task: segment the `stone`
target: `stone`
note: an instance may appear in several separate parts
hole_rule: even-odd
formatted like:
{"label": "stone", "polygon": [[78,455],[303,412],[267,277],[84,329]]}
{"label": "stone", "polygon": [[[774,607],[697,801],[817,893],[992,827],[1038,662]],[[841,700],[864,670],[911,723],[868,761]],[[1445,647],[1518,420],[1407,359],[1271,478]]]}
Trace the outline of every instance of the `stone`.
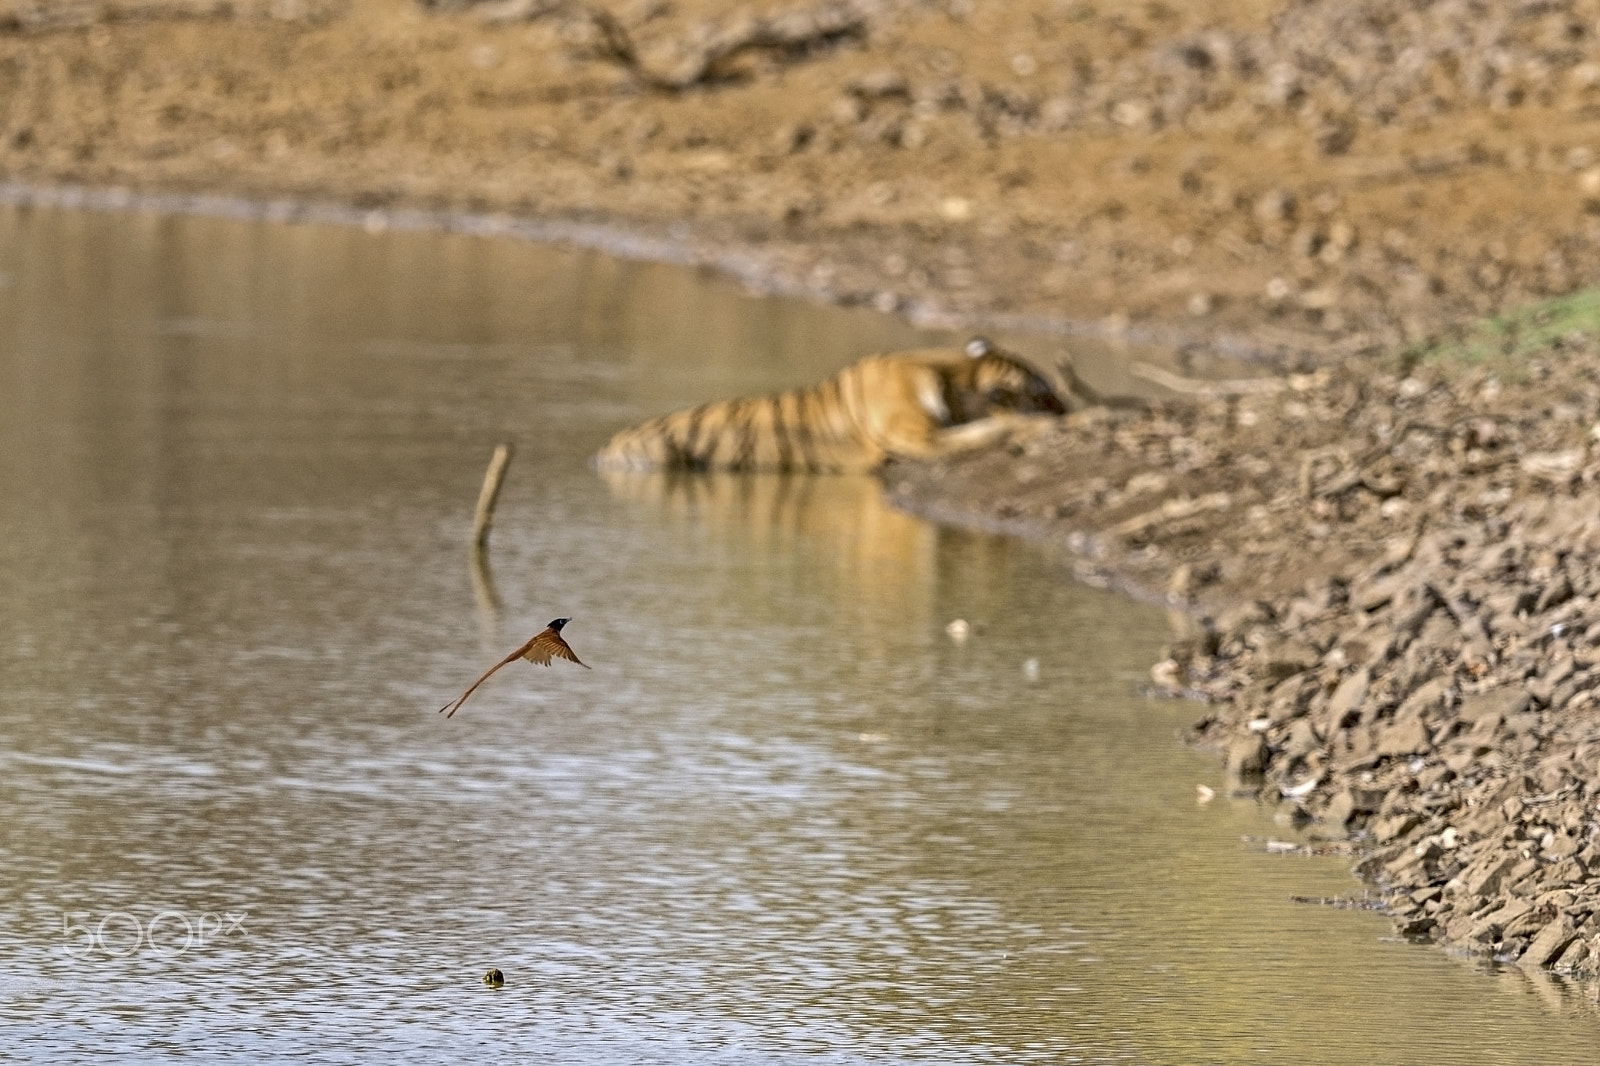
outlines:
{"label": "stone", "polygon": [[1402,701],[1395,714],[1396,721],[1414,717],[1426,717],[1443,708],[1453,688],[1452,678],[1445,676],[1440,676],[1424,682]]}
{"label": "stone", "polygon": [[1260,653],[1258,675],[1271,683],[1277,683],[1314,668],[1319,664],[1320,657],[1314,648],[1299,640],[1283,640],[1274,643]]}
{"label": "stone", "polygon": [[1228,773],[1238,777],[1259,776],[1265,769],[1270,757],[1270,751],[1266,741],[1259,733],[1249,733],[1236,737],[1227,748],[1226,766]]}
{"label": "stone", "polygon": [[[1504,875],[1499,883],[1500,890],[1522,894],[1527,894],[1532,891],[1537,891],[1539,886],[1530,883],[1533,875],[1541,869],[1541,863],[1535,858],[1524,858],[1519,860],[1516,856],[1512,856],[1514,864]],[[1485,891],[1493,892],[1494,888]]]}
{"label": "stone", "polygon": [[1585,969],[1592,974],[1600,970],[1600,934],[1593,934],[1582,937],[1589,948]]}
{"label": "stone", "polygon": [[1371,680],[1370,670],[1362,668],[1344,678],[1335,689],[1328,703],[1327,713],[1331,722],[1337,727],[1342,726],[1348,717],[1359,711],[1366,700]]}
{"label": "stone", "polygon": [[1502,937],[1497,949],[1496,954],[1506,958],[1516,958],[1521,956],[1528,946],[1530,938],[1525,936],[1507,936]]}
{"label": "stone", "polygon": [[1378,844],[1385,844],[1405,836],[1420,824],[1419,818],[1412,812],[1397,812],[1374,821],[1369,829],[1373,838]]}
{"label": "stone", "polygon": [[[1395,574],[1352,590],[1351,597],[1351,605],[1364,612],[1370,613],[1388,605],[1406,586],[1409,576],[1404,574]],[[1409,554],[1413,541],[1407,540],[1402,548],[1405,553]]]}
{"label": "stone", "polygon": [[1309,694],[1317,688],[1316,680],[1312,677],[1296,675],[1282,682],[1271,690],[1266,715],[1275,725],[1301,716],[1306,712]]}
{"label": "stone", "polygon": [[1334,795],[1320,815],[1320,820],[1328,824],[1346,826],[1356,815],[1367,815],[1376,812],[1382,805],[1383,793],[1371,790],[1347,788]]}
{"label": "stone", "polygon": [[1563,913],[1544,926],[1533,939],[1518,961],[1524,966],[1547,967],[1562,954],[1577,935],[1577,930],[1572,919]]}
{"label": "stone", "polygon": [[1549,911],[1564,911],[1574,906],[1576,898],[1571,890],[1567,888],[1557,888],[1540,895],[1535,901],[1536,905]]}
{"label": "stone", "polygon": [[1397,934],[1403,937],[1414,939],[1423,939],[1429,937],[1433,932],[1437,924],[1435,917],[1424,915],[1410,917],[1403,921],[1396,923]]}
{"label": "stone", "polygon": [[1322,747],[1322,742],[1310,720],[1306,718],[1300,718],[1295,720],[1283,745],[1282,754],[1290,762],[1303,758]]}
{"label": "stone", "polygon": [[1517,862],[1518,855],[1492,851],[1462,872],[1459,879],[1463,889],[1469,896],[1480,896],[1494,892]]}
{"label": "stone", "polygon": [[1265,622],[1270,622],[1273,616],[1271,606],[1261,601],[1250,601],[1223,612],[1215,619],[1215,628],[1221,635],[1235,635],[1248,626]]}
{"label": "stone", "polygon": [[1580,842],[1564,832],[1553,834],[1550,844],[1546,844],[1543,849],[1543,855],[1553,861],[1576,855],[1581,846]]}
{"label": "stone", "polygon": [[1551,968],[1564,973],[1576,973],[1583,969],[1591,951],[1589,943],[1581,937],[1576,937],[1551,965]]}
{"label": "stone", "polygon": [[1514,899],[1501,908],[1504,918],[1502,937],[1533,937],[1548,921],[1547,912],[1535,908],[1531,902],[1525,899]]}
{"label": "stone", "polygon": [[1359,812],[1369,814],[1375,813],[1382,809],[1387,794],[1386,790],[1374,788],[1350,788],[1354,808]]}
{"label": "stone", "polygon": [[1531,703],[1530,697],[1521,686],[1507,685],[1463,696],[1457,714],[1461,720],[1472,723],[1494,716],[1504,719],[1523,713]]}
{"label": "stone", "polygon": [[1574,590],[1567,576],[1563,573],[1559,575],[1541,591],[1534,605],[1533,610],[1536,615],[1570,600]]}
{"label": "stone", "polygon": [[1479,926],[1479,920],[1468,914],[1458,914],[1445,923],[1443,927],[1444,939],[1468,950],[1484,951],[1485,946],[1483,942],[1474,938],[1473,933]]}
{"label": "stone", "polygon": [[1378,736],[1375,753],[1381,756],[1397,757],[1410,755],[1426,751],[1430,746],[1430,735],[1423,721],[1414,717],[1383,729]]}
{"label": "stone", "polygon": [[1563,654],[1550,663],[1538,678],[1527,683],[1527,692],[1538,702],[1547,706],[1554,702],[1554,695],[1573,674],[1575,670],[1575,664],[1571,655]]}
{"label": "stone", "polygon": [[1335,795],[1323,809],[1320,816],[1321,820],[1328,824],[1338,826],[1346,826],[1355,813],[1354,806],[1350,793],[1346,790]]}
{"label": "stone", "polygon": [[[1474,916],[1464,938],[1481,943],[1492,943],[1501,939],[1502,935],[1510,932],[1510,926],[1534,912],[1532,904],[1525,900],[1512,900],[1482,916]],[[1535,921],[1535,929],[1543,923]]]}

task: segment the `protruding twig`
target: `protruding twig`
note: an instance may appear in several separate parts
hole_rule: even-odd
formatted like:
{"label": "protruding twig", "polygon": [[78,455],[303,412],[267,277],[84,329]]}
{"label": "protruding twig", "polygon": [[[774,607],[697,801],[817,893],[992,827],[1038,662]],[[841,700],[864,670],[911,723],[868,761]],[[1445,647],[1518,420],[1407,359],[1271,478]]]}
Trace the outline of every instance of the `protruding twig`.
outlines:
{"label": "protruding twig", "polygon": [[510,442],[504,442],[497,445],[486,472],[475,510],[473,541],[475,553],[481,553],[486,550],[496,504],[504,481],[507,468],[514,449]]}
{"label": "protruding twig", "polygon": [[812,6],[787,9],[761,15],[745,12],[725,20],[696,25],[680,40],[663,48],[651,48],[649,60],[621,20],[602,4],[588,0],[503,0],[483,6],[483,17],[492,22],[524,21],[555,15],[587,21],[595,38],[590,46],[593,57],[619,65],[637,81],[654,90],[677,93],[711,82],[728,63],[748,52],[759,51],[791,58],[846,38],[865,36],[868,26],[868,12],[862,0],[822,0]]}
{"label": "protruding twig", "polygon": [[492,633],[494,621],[499,609],[499,601],[494,588],[488,562],[487,547],[494,511],[513,450],[512,443],[504,442],[497,445],[485,475],[475,510],[473,539],[470,555],[475,597],[487,627],[486,633]]}

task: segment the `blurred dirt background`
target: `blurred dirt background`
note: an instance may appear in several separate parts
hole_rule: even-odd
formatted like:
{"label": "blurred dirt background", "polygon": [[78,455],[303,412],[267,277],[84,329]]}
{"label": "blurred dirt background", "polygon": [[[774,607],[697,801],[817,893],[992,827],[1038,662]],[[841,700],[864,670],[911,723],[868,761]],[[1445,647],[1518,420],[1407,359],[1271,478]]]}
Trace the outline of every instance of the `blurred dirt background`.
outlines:
{"label": "blurred dirt background", "polygon": [[369,206],[457,207],[606,222],[700,246],[748,249],[753,273],[781,289],[877,306],[934,322],[1063,327],[1196,340],[1231,334],[1264,351],[1322,358],[1420,341],[1471,315],[1577,287],[1600,267],[1600,0],[1196,0],[821,0],[491,0],[0,0],[0,176],[8,180],[327,198]]}

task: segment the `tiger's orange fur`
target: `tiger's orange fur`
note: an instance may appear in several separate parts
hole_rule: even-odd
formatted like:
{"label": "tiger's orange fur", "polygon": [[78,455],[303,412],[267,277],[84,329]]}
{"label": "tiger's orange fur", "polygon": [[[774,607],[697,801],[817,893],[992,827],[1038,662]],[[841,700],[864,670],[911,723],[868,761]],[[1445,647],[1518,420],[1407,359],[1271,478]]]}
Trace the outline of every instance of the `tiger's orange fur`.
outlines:
{"label": "tiger's orange fur", "polygon": [[616,434],[594,458],[602,470],[692,469],[751,471],[853,472],[874,470],[889,458],[933,458],[974,447],[1006,433],[1022,415],[1063,413],[1065,406],[1047,381],[1018,359],[976,339],[964,350],[931,349],[871,355],[815,386],[768,396],[717,401],[658,417]]}

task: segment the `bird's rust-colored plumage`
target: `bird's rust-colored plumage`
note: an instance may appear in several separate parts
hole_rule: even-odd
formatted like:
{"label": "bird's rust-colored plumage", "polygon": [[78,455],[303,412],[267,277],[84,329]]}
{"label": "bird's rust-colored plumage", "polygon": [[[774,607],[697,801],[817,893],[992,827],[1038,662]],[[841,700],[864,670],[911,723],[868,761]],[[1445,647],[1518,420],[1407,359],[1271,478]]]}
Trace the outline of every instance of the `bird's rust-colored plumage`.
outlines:
{"label": "bird's rust-colored plumage", "polygon": [[558,618],[524,644],[488,670],[479,678],[457,699],[441,708],[439,712],[451,717],[480,685],[501,668],[519,659],[546,666],[550,665],[554,658],[561,658],[589,669],[578,657],[560,635],[562,628],[569,622],[570,618]]}

